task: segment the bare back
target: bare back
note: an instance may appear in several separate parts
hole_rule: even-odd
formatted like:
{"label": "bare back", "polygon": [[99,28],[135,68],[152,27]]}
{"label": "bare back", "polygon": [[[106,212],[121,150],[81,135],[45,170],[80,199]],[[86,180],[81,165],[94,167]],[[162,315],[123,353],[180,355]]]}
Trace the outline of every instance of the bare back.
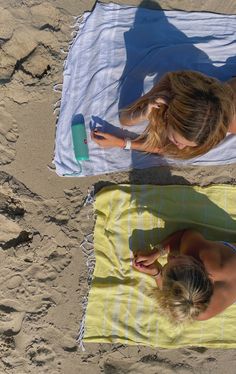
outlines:
{"label": "bare back", "polygon": [[222,242],[216,242],[207,240],[199,233],[192,230],[189,230],[183,235],[180,246],[180,250],[183,254],[190,255],[201,261],[204,265],[211,278],[214,283],[214,291],[206,311],[200,314],[197,318],[199,320],[206,320],[221,312],[236,301],[236,248],[235,250]]}

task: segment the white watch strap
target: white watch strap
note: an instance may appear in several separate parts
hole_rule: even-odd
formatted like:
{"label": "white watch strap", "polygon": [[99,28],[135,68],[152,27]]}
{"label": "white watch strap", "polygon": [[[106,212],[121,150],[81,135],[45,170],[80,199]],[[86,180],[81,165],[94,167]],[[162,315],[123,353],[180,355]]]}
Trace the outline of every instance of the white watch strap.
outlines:
{"label": "white watch strap", "polygon": [[132,144],[130,139],[128,138],[125,139],[125,144],[123,149],[126,150],[131,150],[131,144]]}

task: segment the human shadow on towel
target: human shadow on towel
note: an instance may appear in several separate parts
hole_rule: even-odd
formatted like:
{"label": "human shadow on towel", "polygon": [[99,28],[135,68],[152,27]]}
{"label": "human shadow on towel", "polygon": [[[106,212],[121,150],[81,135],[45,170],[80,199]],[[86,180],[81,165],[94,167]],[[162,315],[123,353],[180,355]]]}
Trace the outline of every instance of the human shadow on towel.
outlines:
{"label": "human shadow on towel", "polygon": [[[223,240],[236,243],[236,220],[231,217],[227,212],[213,202],[205,195],[196,191],[188,185],[189,201],[184,195],[184,185],[176,190],[176,194],[168,197],[168,205],[166,202],[155,207],[150,204],[150,201],[146,201],[146,197],[145,190],[142,196],[137,202],[137,209],[141,215],[146,211],[150,214],[151,213],[154,217],[158,217],[159,226],[150,230],[146,230],[138,228],[134,229],[129,239],[129,246],[131,251],[136,252],[139,250],[148,251],[149,245],[154,246],[169,235],[176,231],[183,229],[195,229],[203,233],[209,240]],[[131,193],[131,200],[136,199],[136,195]],[[170,207],[171,204],[172,208],[169,212],[167,206]],[[180,215],[180,203],[182,208]]]}
{"label": "human shadow on towel", "polygon": [[[222,66],[215,66],[209,56],[195,45],[205,44],[210,42],[215,39],[211,35],[205,36],[197,35],[193,37],[189,37],[170,23],[161,7],[157,2],[144,0],[137,9],[133,26],[129,31],[124,34],[126,50],[126,64],[120,79],[120,86],[119,109],[125,107],[144,94],[145,86],[156,84],[163,75],[170,71],[183,70],[194,70],[214,77],[222,81],[226,81],[236,74],[236,56],[229,57]],[[143,7],[155,9],[156,18],[151,20],[148,28],[145,16],[145,11]],[[222,40],[222,48],[225,47]],[[203,24],[203,27],[207,26]]]}
{"label": "human shadow on towel", "polygon": [[[135,16],[135,20],[132,28],[124,34],[127,60],[119,82],[119,102],[118,106],[119,110],[125,107],[140,97],[158,82],[161,77],[168,72],[179,70],[194,70],[225,81],[235,76],[236,66],[236,56],[229,57],[226,61],[217,61],[218,66],[214,65],[211,59],[204,51],[197,47],[209,43],[214,43],[215,37],[210,35],[201,36],[201,29],[195,36],[189,37],[168,21],[172,18],[167,18],[165,13],[157,2],[145,0],[141,2]],[[144,153],[139,154],[139,160],[137,163],[137,152],[132,152],[132,165],[139,169],[139,163],[143,165],[143,159],[148,155]],[[158,158],[160,166],[166,164],[165,159],[157,154],[150,155],[153,159]],[[143,7],[155,9],[155,17],[152,17],[147,28],[147,17],[150,17],[150,9],[144,9]],[[224,35],[222,35],[222,48],[224,48]],[[139,130],[143,131],[145,127],[142,125]],[[203,29],[206,27],[203,20]]]}

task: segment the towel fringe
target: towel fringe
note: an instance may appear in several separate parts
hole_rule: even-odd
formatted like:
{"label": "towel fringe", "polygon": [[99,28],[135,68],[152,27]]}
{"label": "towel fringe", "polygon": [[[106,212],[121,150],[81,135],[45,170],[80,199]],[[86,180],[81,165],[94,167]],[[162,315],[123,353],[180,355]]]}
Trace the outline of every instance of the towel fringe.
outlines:
{"label": "towel fringe", "polygon": [[87,295],[82,298],[82,317],[78,334],[76,341],[78,344],[80,349],[84,352],[85,348],[83,344],[83,340],[85,331],[85,323],[86,313],[88,302],[88,297],[92,282],[93,274],[95,266],[96,261],[95,257],[93,239],[93,233],[90,233],[84,237],[84,239],[80,246],[84,255],[86,258],[86,263],[88,271],[88,278],[87,276],[88,288]]}
{"label": "towel fringe", "polygon": [[[78,344],[80,349],[84,352],[85,348],[83,344],[83,340],[85,331],[85,323],[86,313],[88,302],[88,298],[91,287],[94,270],[96,261],[95,257],[94,248],[94,236],[93,232],[86,235],[80,246],[82,248],[82,252],[86,259],[86,264],[88,272],[87,281],[88,287],[87,294],[82,299],[82,316],[79,330],[78,335],[76,341]],[[85,206],[93,204],[95,200],[95,190],[93,186],[87,190],[87,195],[85,198],[82,206]]]}
{"label": "towel fringe", "polygon": [[59,99],[54,105],[53,103],[54,108],[53,112],[55,115],[58,111],[57,117],[59,115],[61,103],[61,99]]}
{"label": "towel fringe", "polygon": [[58,83],[53,86],[53,91],[56,92],[60,92],[61,93],[62,92],[62,88],[63,84],[62,83]]}
{"label": "towel fringe", "polygon": [[66,50],[62,48],[60,48],[60,51],[62,54],[66,54],[67,56],[68,52],[68,47]]}
{"label": "towel fringe", "polygon": [[[84,14],[81,15],[77,16],[72,16],[73,22],[72,20],[73,24],[69,27],[73,29],[73,30],[71,34],[72,38],[69,42],[68,44],[68,48],[66,49],[61,48],[60,51],[61,53],[65,55],[65,58],[63,63],[63,67],[64,69],[67,62],[68,56],[68,55],[74,43],[83,22],[84,18]],[[53,87],[53,91],[62,93],[62,91],[63,83],[55,83]],[[59,109],[58,109],[54,110],[54,114],[59,110],[59,113],[57,113],[56,124],[57,127],[57,123],[60,112],[61,102],[60,100],[60,104]],[[55,104],[56,107],[58,102],[58,100]]]}
{"label": "towel fringe", "polygon": [[93,185],[90,190],[90,188],[89,187],[87,191],[87,195],[84,200],[83,206],[86,206],[94,203],[95,199],[95,190]]}
{"label": "towel fringe", "polygon": [[[67,63],[68,57],[69,52],[73,45],[82,25],[86,17],[83,16],[87,13],[85,12],[84,14],[77,16],[72,16],[72,25],[69,27],[74,29],[71,41],[67,44],[69,44],[67,49],[66,50],[62,48],[61,47],[60,51],[65,57],[63,64],[63,70],[64,70]],[[53,113],[56,117],[55,122],[55,129],[57,129],[57,126],[60,113],[61,105],[61,98],[55,102],[54,107]],[[53,87],[53,92],[59,92],[62,96],[63,83],[55,83]],[[54,148],[52,164],[54,163],[55,149],[55,145]],[[77,174],[76,172],[73,176],[74,176],[78,175]]]}

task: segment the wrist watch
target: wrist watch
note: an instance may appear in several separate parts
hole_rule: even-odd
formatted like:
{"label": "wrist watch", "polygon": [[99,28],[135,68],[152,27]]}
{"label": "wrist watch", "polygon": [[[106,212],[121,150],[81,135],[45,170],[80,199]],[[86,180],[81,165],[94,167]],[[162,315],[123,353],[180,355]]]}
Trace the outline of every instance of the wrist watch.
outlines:
{"label": "wrist watch", "polygon": [[131,150],[131,144],[132,146],[131,139],[127,138],[123,139],[125,140],[125,144],[123,148],[125,150]]}

